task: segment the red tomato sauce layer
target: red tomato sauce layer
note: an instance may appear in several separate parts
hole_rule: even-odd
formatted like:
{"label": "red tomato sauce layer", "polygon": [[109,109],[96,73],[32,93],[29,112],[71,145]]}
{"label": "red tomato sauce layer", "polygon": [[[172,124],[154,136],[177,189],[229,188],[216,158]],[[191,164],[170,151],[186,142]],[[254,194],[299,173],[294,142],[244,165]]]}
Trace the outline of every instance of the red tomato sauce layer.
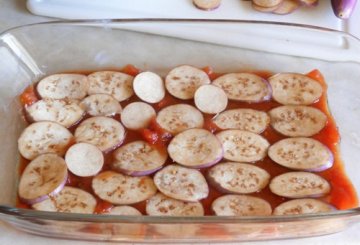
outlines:
{"label": "red tomato sauce layer", "polygon": [[[327,115],[328,121],[326,126],[317,134],[312,137],[326,145],[332,152],[334,156],[334,164],[330,169],[317,173],[331,183],[331,192],[326,196],[321,199],[342,210],[358,207],[358,199],[354,188],[347,176],[344,170],[344,164],[341,158],[339,148],[340,135],[333,117],[330,113],[327,102],[327,86],[323,76],[318,70],[314,70],[307,74],[307,76],[317,81],[322,85],[324,92],[320,99],[315,103],[310,105],[319,109]],[[148,128],[139,131],[127,130],[126,138],[123,144],[139,140],[144,140],[154,145],[160,149],[165,150],[172,136],[163,129],[153,120]],[[254,109],[266,112],[281,105],[271,99],[270,101],[252,104],[230,100],[226,109],[243,108],[247,108]],[[264,169],[273,177],[283,173],[290,172],[291,170],[277,164],[268,157],[255,163],[255,165]],[[96,196],[91,187],[92,177],[79,177],[69,173],[68,181],[66,185],[80,188]],[[289,199],[272,194],[268,186],[258,193],[250,194],[253,196],[260,197],[268,201],[273,208]],[[174,97],[167,93],[164,99],[158,103],[152,105],[157,112],[164,107],[175,104],[184,103],[195,106],[193,100],[181,100]],[[20,96],[20,100],[24,107],[33,103],[40,99],[35,90],[35,86],[31,84]],[[210,186],[210,192],[207,198],[201,201],[205,210],[205,215],[212,215],[211,204],[214,200],[222,194],[214,188]],[[278,133],[269,125],[261,135],[267,139],[271,145],[286,137]],[[95,213],[107,213],[113,206],[112,204],[97,198],[98,203],[96,208]],[[213,115],[203,114],[205,119],[204,128],[214,133],[220,131],[212,121]],[[118,70],[128,74],[134,76],[140,72],[137,68],[131,65],[127,65],[122,69],[110,69],[113,70]],[[105,163],[102,171],[111,169],[112,155],[113,151],[105,153]],[[212,81],[222,74],[216,74],[211,67],[202,68],[209,76]],[[266,79],[272,75],[272,72],[262,71],[250,71]],[[146,201],[132,205],[145,215],[145,209]],[[135,95],[120,104],[124,108],[127,104],[141,100]],[[20,163],[19,172],[22,173],[29,162],[28,160],[22,158]],[[17,207],[22,208],[32,208],[28,205],[21,202],[18,197]],[[94,71],[77,71],[71,73],[79,73],[87,75]],[[172,160],[169,157],[165,165],[172,164]],[[200,171],[205,174],[208,169],[206,168]],[[74,132],[76,125],[69,129]],[[113,118],[120,120],[120,116],[118,115]],[[86,115],[79,123],[86,119]]]}

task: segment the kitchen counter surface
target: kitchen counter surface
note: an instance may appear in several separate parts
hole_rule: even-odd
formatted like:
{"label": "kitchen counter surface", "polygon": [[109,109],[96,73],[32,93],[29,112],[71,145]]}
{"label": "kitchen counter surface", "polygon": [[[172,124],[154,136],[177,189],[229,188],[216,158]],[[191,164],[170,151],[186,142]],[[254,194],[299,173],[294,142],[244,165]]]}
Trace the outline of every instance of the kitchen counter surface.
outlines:
{"label": "kitchen counter surface", "polygon": [[[25,0],[0,0],[0,32],[13,27],[21,25],[39,22],[49,21],[54,19],[32,15],[27,10],[25,6]],[[349,244],[360,244],[360,224],[357,224],[342,232],[335,234],[325,236],[310,238],[295,239],[279,241],[254,242],[244,243],[242,244],[250,244],[254,245],[259,244],[277,244],[275,245],[290,244],[294,245],[303,244],[316,244],[321,245],[325,244],[329,245],[342,244],[340,245]],[[18,231],[12,227],[0,221],[0,245],[16,244],[21,245],[29,244],[46,245],[54,242],[59,245],[72,244],[78,245],[87,244],[105,244],[100,242],[90,242],[74,241],[54,239],[41,237],[28,234]]]}

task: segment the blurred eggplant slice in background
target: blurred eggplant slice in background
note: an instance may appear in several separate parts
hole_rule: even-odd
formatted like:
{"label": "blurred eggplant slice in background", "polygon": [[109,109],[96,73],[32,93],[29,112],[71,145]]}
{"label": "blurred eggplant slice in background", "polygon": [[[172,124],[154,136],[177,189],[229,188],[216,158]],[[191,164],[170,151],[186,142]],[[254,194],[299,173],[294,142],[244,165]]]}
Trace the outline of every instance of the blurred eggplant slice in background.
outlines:
{"label": "blurred eggplant slice in background", "polygon": [[338,18],[342,19],[346,19],[350,18],[351,15],[356,6],[357,0],[331,0],[331,2],[334,13]]}

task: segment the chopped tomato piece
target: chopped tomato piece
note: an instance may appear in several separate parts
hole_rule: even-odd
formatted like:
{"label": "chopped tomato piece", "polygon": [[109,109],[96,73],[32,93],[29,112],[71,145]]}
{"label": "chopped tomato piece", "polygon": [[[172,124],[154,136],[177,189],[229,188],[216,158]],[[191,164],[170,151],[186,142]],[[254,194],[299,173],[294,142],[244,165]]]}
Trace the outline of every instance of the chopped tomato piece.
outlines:
{"label": "chopped tomato piece", "polygon": [[216,124],[212,121],[212,117],[205,117],[204,128],[205,129],[206,129],[212,133],[215,133],[218,129],[219,131],[219,129]]}
{"label": "chopped tomato piece", "polygon": [[166,94],[166,95],[161,101],[156,104],[156,108],[159,109],[161,109],[167,106],[173,105],[177,103],[181,103],[181,100],[179,100],[168,94]]}
{"label": "chopped tomato piece", "polygon": [[212,67],[208,66],[205,67],[201,69],[209,76],[210,80],[215,80],[218,76],[219,78],[219,74],[217,74],[214,72]]}
{"label": "chopped tomato piece", "polygon": [[35,89],[33,85],[30,85],[30,86],[26,88],[20,96],[20,101],[23,106],[29,106],[34,103],[38,101],[39,99],[36,94],[35,91]]}
{"label": "chopped tomato piece", "polygon": [[149,129],[142,129],[141,132],[141,134],[145,140],[146,141],[151,144],[153,144],[157,143],[158,139],[159,139],[159,137],[158,133]]}
{"label": "chopped tomato piece", "polygon": [[164,146],[167,142],[169,142],[172,137],[171,133],[170,133],[164,129],[157,123],[155,118],[153,118],[150,123],[149,128],[140,130],[140,132],[145,141],[147,141],[149,143],[154,145],[157,144],[160,146]]}
{"label": "chopped tomato piece", "polygon": [[157,123],[155,118],[153,118],[150,123],[150,129],[154,131],[160,136],[159,139],[164,142],[168,142],[172,137],[171,133],[166,130],[163,128]]}
{"label": "chopped tomato piece", "polygon": [[123,72],[129,75],[134,76],[138,75],[140,73],[140,69],[136,68],[136,67],[130,64],[126,65],[122,70],[122,72]]}

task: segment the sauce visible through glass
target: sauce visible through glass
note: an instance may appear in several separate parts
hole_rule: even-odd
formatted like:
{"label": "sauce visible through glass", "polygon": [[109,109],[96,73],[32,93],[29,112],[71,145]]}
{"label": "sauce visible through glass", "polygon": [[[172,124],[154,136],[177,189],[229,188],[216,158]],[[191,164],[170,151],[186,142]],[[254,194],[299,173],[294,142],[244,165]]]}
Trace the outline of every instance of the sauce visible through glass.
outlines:
{"label": "sauce visible through glass", "polygon": [[[318,140],[327,146],[332,152],[334,156],[334,162],[333,167],[322,172],[316,173],[329,181],[331,185],[331,192],[326,196],[321,199],[331,204],[339,209],[350,209],[358,206],[358,201],[356,192],[350,181],[346,176],[338,145],[340,138],[338,130],[333,117],[330,114],[327,102],[327,87],[324,78],[318,70],[314,70],[306,75],[316,80],[323,86],[323,94],[319,100],[311,106],[318,108],[326,114],[328,119],[327,125],[317,134],[311,137]],[[127,130],[126,135],[126,139],[122,145],[137,140],[145,140],[154,144],[165,151],[170,139],[165,131],[161,129],[154,120],[151,124],[148,129],[140,131]],[[226,110],[238,108],[249,108],[264,111],[268,111],[275,107],[280,106],[280,104],[272,100],[267,102],[249,104],[243,102],[229,101]],[[264,169],[273,177],[291,170],[277,164],[268,157],[253,164]],[[92,177],[79,177],[69,173],[68,181],[66,185],[80,188],[96,196],[92,190],[91,185]],[[257,193],[251,194],[251,196],[261,197],[269,202],[273,208],[289,199],[272,194],[268,186]],[[182,100],[175,98],[167,92],[165,98],[158,103],[152,105],[157,112],[166,106],[183,103],[195,106],[193,100]],[[202,201],[206,215],[212,215],[211,204],[214,200],[222,194],[214,188],[210,186],[210,192],[208,197]],[[29,86],[20,97],[24,105],[28,105],[33,103],[39,99],[34,90],[33,86]],[[279,134],[269,125],[266,130],[261,134],[272,144],[286,137]],[[97,198],[98,203],[96,208],[95,213],[107,213],[115,205]],[[212,121],[213,115],[203,114],[205,119],[204,128],[214,133],[220,131]],[[105,163],[102,171],[111,169],[112,156],[113,150],[104,154],[105,158]],[[134,67],[129,65],[119,70],[133,76],[140,72]],[[215,73],[210,66],[203,69],[209,76],[213,80],[220,75]],[[132,205],[145,215],[146,201]],[[19,171],[20,175],[30,161],[21,157]],[[272,72],[262,71],[255,71],[254,73],[266,79],[272,75]],[[128,104],[140,100],[135,94],[129,100],[120,103],[123,108]],[[21,202],[18,197],[17,207],[22,208],[32,208],[28,205]],[[76,126],[89,116],[85,116],[81,121],[69,129],[72,133],[75,131]],[[72,73],[90,74],[93,71],[77,71]],[[205,168],[200,170],[206,177],[207,168]],[[172,164],[172,160],[169,157],[165,165]],[[118,115],[113,118],[120,121],[120,116]]]}

